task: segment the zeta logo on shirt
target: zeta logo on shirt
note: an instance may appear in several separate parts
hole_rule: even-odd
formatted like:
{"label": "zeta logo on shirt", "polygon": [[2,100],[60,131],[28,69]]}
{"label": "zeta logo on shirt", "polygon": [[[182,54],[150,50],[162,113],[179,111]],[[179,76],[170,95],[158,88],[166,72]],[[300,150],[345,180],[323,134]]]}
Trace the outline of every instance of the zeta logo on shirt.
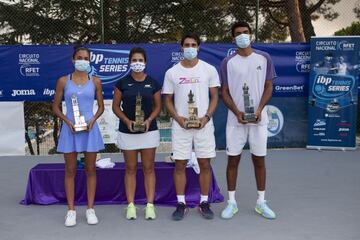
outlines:
{"label": "zeta logo on shirt", "polygon": [[179,84],[190,84],[199,83],[200,81],[199,82],[200,77],[190,77],[192,78],[184,77],[180,77],[179,80]]}
{"label": "zeta logo on shirt", "polygon": [[134,85],[132,84],[128,84],[129,87],[130,85],[130,87]]}
{"label": "zeta logo on shirt", "polygon": [[146,88],[151,88],[151,84],[147,84],[143,87]]}

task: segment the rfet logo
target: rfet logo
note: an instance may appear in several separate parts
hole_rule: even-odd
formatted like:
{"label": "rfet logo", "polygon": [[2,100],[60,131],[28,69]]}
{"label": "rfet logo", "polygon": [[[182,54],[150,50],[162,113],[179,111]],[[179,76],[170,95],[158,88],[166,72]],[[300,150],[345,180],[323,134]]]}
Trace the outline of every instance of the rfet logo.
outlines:
{"label": "rfet logo", "polygon": [[338,44],[338,49],[344,51],[354,51],[355,49],[355,43],[346,41],[345,39],[344,41],[340,41]]}
{"label": "rfet logo", "polygon": [[354,78],[352,76],[348,76],[328,74],[320,74],[315,77],[315,81],[313,85],[313,89],[312,90],[314,95],[319,98],[326,99],[331,99],[340,97],[344,96],[349,93],[353,89],[355,82]]}
{"label": "rfet logo", "polygon": [[309,51],[298,51],[295,53],[296,69],[297,71],[303,73],[311,72],[310,71],[311,67],[310,69],[311,52]]}
{"label": "rfet logo", "polygon": [[19,69],[20,74],[25,77],[36,77],[40,76],[40,66],[39,68],[40,62],[40,54],[36,53],[20,53],[18,56],[19,60],[19,64],[21,65]]}
{"label": "rfet logo", "polygon": [[91,50],[90,56],[91,66],[92,64],[91,70],[88,74],[98,76],[101,80],[103,84],[111,83],[118,80],[122,78],[129,73],[130,69],[128,65],[129,61],[128,56],[130,51],[128,50],[107,49],[97,48],[89,48],[90,52]]}
{"label": "rfet logo", "polygon": [[29,77],[34,76],[40,76],[40,69],[39,67],[35,67],[31,65],[27,64],[20,66],[20,74],[23,76]]}

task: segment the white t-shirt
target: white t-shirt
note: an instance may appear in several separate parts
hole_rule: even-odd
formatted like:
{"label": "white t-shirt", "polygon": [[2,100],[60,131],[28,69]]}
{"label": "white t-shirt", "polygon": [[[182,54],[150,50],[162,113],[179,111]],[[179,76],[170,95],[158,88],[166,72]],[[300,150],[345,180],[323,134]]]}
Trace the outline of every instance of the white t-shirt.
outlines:
{"label": "white t-shirt", "polygon": [[[276,77],[275,68],[269,54],[254,49],[253,52],[247,57],[240,56],[239,54],[235,53],[224,59],[221,64],[220,74],[222,85],[228,85],[230,94],[235,104],[240,111],[245,112],[243,90],[244,83],[249,87],[250,101],[252,101],[254,108],[254,112],[256,112],[262,97],[264,90],[265,80],[272,80]],[[240,124],[237,119],[237,118],[233,112],[228,110],[227,126],[237,126]],[[261,114],[261,120],[258,124],[263,125],[268,123],[268,118],[265,106]]]}
{"label": "white t-shirt", "polygon": [[346,75],[347,71],[347,64],[345,63],[339,63],[341,62],[337,63],[338,76],[339,75]]}
{"label": "white t-shirt", "polygon": [[[198,110],[198,118],[205,116],[209,106],[209,88],[220,86],[219,76],[215,67],[201,60],[200,59],[195,66],[191,68],[186,68],[182,66],[180,62],[169,69],[165,74],[164,82],[162,92],[164,94],[174,94],[174,104],[176,112],[179,116],[188,117],[188,97],[190,89],[194,95],[194,103]],[[175,121],[173,121],[173,128],[181,129],[181,126]],[[207,124],[213,124],[212,120]]]}

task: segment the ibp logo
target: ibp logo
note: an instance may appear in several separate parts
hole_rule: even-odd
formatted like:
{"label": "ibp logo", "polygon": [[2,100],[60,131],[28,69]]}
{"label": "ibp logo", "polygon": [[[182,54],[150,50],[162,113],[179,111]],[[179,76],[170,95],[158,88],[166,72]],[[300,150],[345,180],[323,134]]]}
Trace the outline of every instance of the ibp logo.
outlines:
{"label": "ibp logo", "polygon": [[345,41],[340,41],[338,44],[338,49],[344,51],[354,51],[355,49],[355,43],[347,42],[349,41],[343,40]]}
{"label": "ibp logo", "polygon": [[53,89],[45,88],[43,92],[44,97],[45,96],[50,96],[51,98],[54,94],[55,96],[55,90]]}
{"label": "ibp logo", "polygon": [[91,70],[90,70],[89,74],[98,76],[101,80],[103,84],[108,84],[118,80],[125,76],[129,73],[130,69],[128,65],[129,61],[128,56],[130,51],[128,50],[107,49],[97,48],[89,48],[90,52],[90,61],[92,64]]}
{"label": "ibp logo", "polygon": [[344,96],[350,92],[354,87],[355,81],[353,77],[352,76],[348,76],[329,74],[320,74],[315,77],[315,81],[312,89],[313,93],[317,98],[326,99],[331,99],[340,97]]}
{"label": "ibp logo", "polygon": [[317,77],[316,83],[318,84],[322,84],[326,86],[330,84],[331,84],[332,80],[332,78],[330,77],[326,77],[321,75]]}

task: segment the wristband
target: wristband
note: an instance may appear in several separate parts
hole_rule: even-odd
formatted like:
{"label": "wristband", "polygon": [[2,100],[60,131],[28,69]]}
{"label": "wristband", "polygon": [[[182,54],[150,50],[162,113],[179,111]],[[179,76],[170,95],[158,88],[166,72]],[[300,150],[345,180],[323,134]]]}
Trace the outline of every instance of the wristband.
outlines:
{"label": "wristband", "polygon": [[209,114],[205,114],[205,118],[206,116],[210,122],[210,120],[211,118]]}

